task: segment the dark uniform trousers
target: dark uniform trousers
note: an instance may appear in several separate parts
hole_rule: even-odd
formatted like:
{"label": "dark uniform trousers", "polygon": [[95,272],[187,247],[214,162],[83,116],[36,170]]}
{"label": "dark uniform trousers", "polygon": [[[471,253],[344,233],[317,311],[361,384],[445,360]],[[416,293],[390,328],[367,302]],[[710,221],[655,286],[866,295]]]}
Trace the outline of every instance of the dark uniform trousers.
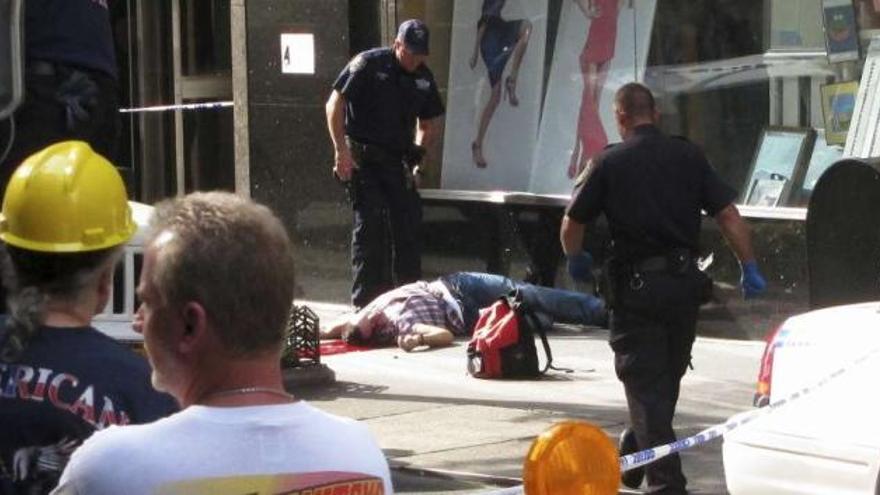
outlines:
{"label": "dark uniform trousers", "polygon": [[15,112],[15,137],[9,154],[2,166],[2,183],[4,187],[15,169],[25,158],[48,145],[58,141],[74,139],[86,141],[100,154],[115,164],[117,145],[119,137],[118,88],[115,80],[101,72],[48,62],[29,61],[26,68],[25,97],[21,107]]}
{"label": "dark uniform trousers", "polygon": [[[397,285],[413,282],[421,279],[421,260],[420,229],[422,214],[420,197],[402,162],[402,154],[385,152],[381,148],[350,144],[354,159],[359,167],[353,174],[350,190],[351,200],[354,213],[352,239],[352,264],[353,272],[352,305],[362,308],[376,297]],[[393,277],[388,268],[389,257],[393,268]],[[387,239],[390,230],[391,243]],[[389,244],[392,249],[389,256]]]}
{"label": "dark uniform trousers", "polygon": [[[14,115],[15,123],[14,135],[10,132],[7,138],[12,138],[12,145],[6,158],[0,165],[0,191],[4,191],[13,173],[20,163],[32,154],[55,142],[73,139],[86,141],[100,154],[115,164],[119,127],[117,84],[114,79],[100,72],[40,61],[29,61],[25,73],[25,99]],[[0,286],[0,311],[6,311],[5,289]]]}
{"label": "dark uniform trousers", "polygon": [[[619,292],[610,320],[610,344],[615,354],[615,371],[624,386],[633,431],[640,449],[667,444],[677,440],[672,425],[680,388],[680,381],[690,363],[698,311],[701,275],[692,272],[675,274],[659,271],[635,276],[625,273],[618,276]],[[647,493],[674,494],[685,494],[686,480],[682,472],[679,454],[673,454],[646,466]]]}

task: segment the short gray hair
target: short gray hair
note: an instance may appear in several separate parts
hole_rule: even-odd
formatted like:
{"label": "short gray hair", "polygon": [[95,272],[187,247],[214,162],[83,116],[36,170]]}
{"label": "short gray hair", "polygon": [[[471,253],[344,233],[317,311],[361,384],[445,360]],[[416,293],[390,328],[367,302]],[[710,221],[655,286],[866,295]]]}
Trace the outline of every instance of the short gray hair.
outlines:
{"label": "short gray hair", "polygon": [[180,308],[191,300],[200,303],[205,309],[207,317],[230,355],[242,356],[278,349],[282,344],[294,288],[294,265],[291,244],[284,226],[268,207],[224,191],[191,194],[157,204],[152,224],[153,239],[165,230],[174,234],[162,249],[152,280],[163,303],[171,308]]}

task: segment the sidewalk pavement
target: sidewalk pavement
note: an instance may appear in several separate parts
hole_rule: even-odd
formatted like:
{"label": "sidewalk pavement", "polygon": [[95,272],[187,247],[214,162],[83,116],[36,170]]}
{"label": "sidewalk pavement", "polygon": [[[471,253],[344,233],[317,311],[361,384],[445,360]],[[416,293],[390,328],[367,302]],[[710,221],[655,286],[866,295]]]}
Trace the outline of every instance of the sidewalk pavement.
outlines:
{"label": "sidewalk pavement", "polygon": [[[410,353],[388,348],[321,357],[321,361],[335,373],[335,383],[303,386],[288,382],[288,387],[296,394],[328,412],[364,421],[370,428],[394,468],[407,470],[410,474],[423,472],[452,473],[456,479],[481,481],[499,486],[517,484],[522,476],[522,462],[534,438],[559,420],[582,419],[601,427],[612,439],[618,436],[628,416],[623,390],[613,371],[612,353],[607,344],[607,330],[591,327],[557,326],[550,337],[554,364],[571,372],[551,371],[539,380],[479,380],[466,375],[463,339],[446,348]],[[693,361],[697,370],[686,375],[675,424],[680,436],[693,434],[747,408],[753,389],[755,365],[761,357],[763,342],[698,339]],[[695,452],[682,453],[687,477],[696,493],[724,493],[719,441]],[[348,310],[347,306],[300,301],[317,313],[323,326],[331,322]]]}

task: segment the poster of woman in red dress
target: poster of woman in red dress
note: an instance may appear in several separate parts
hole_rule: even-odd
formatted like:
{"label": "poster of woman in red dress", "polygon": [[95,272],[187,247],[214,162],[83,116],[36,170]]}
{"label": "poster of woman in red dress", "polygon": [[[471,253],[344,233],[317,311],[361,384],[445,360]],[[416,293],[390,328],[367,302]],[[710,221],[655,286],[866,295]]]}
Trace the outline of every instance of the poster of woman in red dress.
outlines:
{"label": "poster of woman in red dress", "polygon": [[609,144],[620,141],[613,110],[613,97],[616,90],[628,82],[644,80],[647,64],[657,0],[570,0],[562,3],[542,111],[528,191],[538,194],[556,194],[568,196],[580,171],[588,167],[589,161]]}
{"label": "poster of woman in red dress", "polygon": [[589,159],[608,144],[608,139],[600,118],[599,104],[602,88],[606,82],[610,63],[614,56],[617,35],[618,13],[624,0],[574,0],[583,15],[590,20],[586,42],[579,58],[580,66],[584,85],[580,105],[575,142],[569,162],[568,177],[574,179],[584,167]]}

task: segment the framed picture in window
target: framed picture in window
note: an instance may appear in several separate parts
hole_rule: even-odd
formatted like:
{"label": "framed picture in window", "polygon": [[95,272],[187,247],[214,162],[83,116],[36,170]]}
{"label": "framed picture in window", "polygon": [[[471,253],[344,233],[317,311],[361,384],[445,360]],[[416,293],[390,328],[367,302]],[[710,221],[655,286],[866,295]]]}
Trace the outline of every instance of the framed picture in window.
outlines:
{"label": "framed picture in window", "polygon": [[784,206],[788,204],[792,186],[802,180],[816,135],[815,129],[772,126],[765,129],[756,148],[743,190],[741,201],[744,205],[761,206]]}
{"label": "framed picture in window", "polygon": [[755,179],[750,190],[745,204],[752,206],[779,206],[783,193],[789,185],[790,180],[774,174],[770,178]]}
{"label": "framed picture in window", "polygon": [[849,81],[840,83],[828,84],[821,86],[821,92],[824,126],[825,124],[825,139],[827,144],[845,144],[854,110],[859,83],[855,81]]}
{"label": "framed picture in window", "polygon": [[825,138],[825,131],[821,130],[817,130],[817,135],[808,162],[803,179],[794,184],[795,192],[792,193],[792,202],[799,206],[806,206],[808,202],[816,183],[823,173],[834,163],[841,159],[843,154],[843,146],[836,144],[829,144]]}
{"label": "framed picture in window", "polygon": [[859,59],[859,48],[858,31],[855,18],[855,11],[852,0],[822,0],[823,23],[825,32],[826,52],[830,63],[834,63]]}

